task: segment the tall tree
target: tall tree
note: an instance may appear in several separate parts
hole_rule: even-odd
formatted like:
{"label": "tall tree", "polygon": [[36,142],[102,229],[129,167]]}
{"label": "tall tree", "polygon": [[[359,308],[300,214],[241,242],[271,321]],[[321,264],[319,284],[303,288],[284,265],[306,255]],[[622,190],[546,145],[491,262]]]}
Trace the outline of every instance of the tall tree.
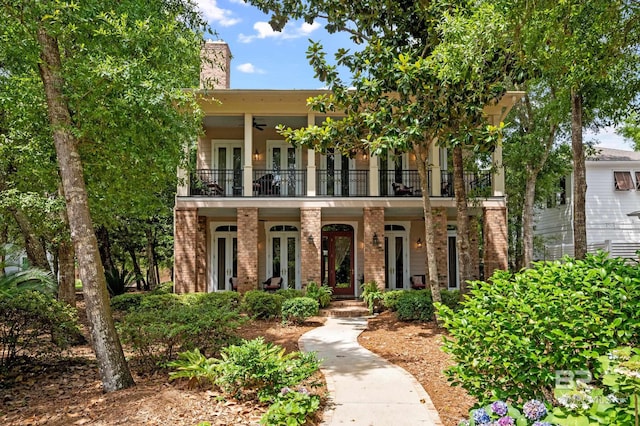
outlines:
{"label": "tall tree", "polygon": [[39,83],[35,86],[46,112],[48,134],[54,145],[66,203],[66,208],[85,298],[92,342],[105,391],[117,390],[133,384],[112,320],[103,268],[100,259],[90,208],[100,217],[117,201],[123,204],[144,203],[142,197],[130,197],[138,190],[150,195],[158,183],[167,181],[166,169],[171,168],[173,174],[180,158],[182,144],[192,139],[199,129],[199,112],[192,95],[182,88],[197,86],[203,23],[190,1],[148,1],[143,3],[132,1],[87,1],[81,3],[49,1],[33,3],[4,2],[0,11],[0,19],[5,23],[0,40],[1,61],[6,69],[0,79],[30,79]]}
{"label": "tall tree", "polygon": [[[482,107],[504,93],[503,78],[508,61],[499,25],[498,13],[488,3],[478,10],[467,1],[426,3],[421,1],[345,2],[338,0],[320,0],[308,1],[249,0],[264,11],[273,13],[271,24],[277,30],[282,28],[289,19],[303,19],[308,22],[320,18],[325,19],[328,32],[343,31],[351,34],[352,42],[361,45],[359,50],[339,49],[335,56],[335,65],[328,64],[324,50],[318,43],[312,43],[308,51],[308,57],[317,77],[332,89],[332,93],[314,99],[309,103],[317,111],[343,111],[346,117],[341,120],[326,120],[322,126],[296,130],[282,128],[282,133],[291,140],[304,145],[312,145],[322,150],[330,146],[347,153],[359,149],[367,149],[379,155],[390,149],[402,152],[413,151],[416,155],[421,182],[425,223],[426,259],[429,285],[435,300],[439,298],[432,215],[427,182],[427,155],[437,142],[445,140],[458,131],[456,121],[462,117],[471,122],[482,119]],[[464,16],[464,24],[468,25],[479,17],[492,20],[496,31],[473,31],[466,33],[471,50],[454,49],[458,38],[445,18],[451,17],[450,21],[462,27],[462,22],[455,19]],[[352,82],[344,82],[338,71],[339,67],[346,67],[352,74]]]}

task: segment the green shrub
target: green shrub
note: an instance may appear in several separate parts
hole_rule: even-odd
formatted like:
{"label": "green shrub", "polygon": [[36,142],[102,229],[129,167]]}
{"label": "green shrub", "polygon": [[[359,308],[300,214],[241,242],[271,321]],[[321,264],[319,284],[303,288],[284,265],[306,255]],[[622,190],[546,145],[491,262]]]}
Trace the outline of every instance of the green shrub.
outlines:
{"label": "green shrub", "polygon": [[135,274],[123,268],[121,271],[116,268],[110,270],[106,270],[104,275],[106,280],[108,290],[110,295],[113,296],[124,294],[126,291],[126,287],[130,284],[135,280]]}
{"label": "green shrub", "polygon": [[382,309],[383,291],[379,289],[375,281],[371,281],[362,285],[362,289],[363,291],[361,296],[368,307],[371,314],[375,312],[380,312]]}
{"label": "green shrub", "polygon": [[159,285],[154,289],[152,290],[152,294],[166,294],[173,293],[173,282],[166,282]]}
{"label": "green shrub", "polygon": [[246,292],[243,299],[242,308],[247,314],[255,318],[266,319],[277,317],[281,312],[283,299],[280,295],[259,290],[253,290]]}
{"label": "green shrub", "polygon": [[132,346],[144,364],[151,367],[163,364],[173,359],[177,352],[197,348],[206,353],[215,354],[223,347],[236,340],[234,332],[242,322],[239,311],[228,307],[216,307],[206,302],[214,299],[203,298],[201,303],[187,303],[177,296],[172,294],[150,295],[143,298],[139,308],[127,314],[117,326],[123,342]]}
{"label": "green shrub", "polygon": [[324,308],[328,307],[331,301],[331,297],[333,292],[332,288],[328,286],[320,286],[314,282],[308,282],[305,292],[305,296],[313,299],[317,301],[320,308]]}
{"label": "green shrub", "polygon": [[171,379],[182,377],[193,379],[199,379],[203,378],[211,381],[227,393],[240,400],[249,400],[257,398],[262,402],[274,402],[283,388],[297,385],[309,377],[318,370],[319,363],[314,354],[310,353],[295,352],[286,354],[285,349],[267,342],[261,337],[238,345],[232,345],[223,349],[219,359],[208,360],[196,352],[181,354],[177,361],[169,364],[178,370],[170,374]]}
{"label": "green shrub", "polygon": [[441,293],[441,303],[446,306],[455,311],[457,311],[460,307],[460,303],[462,300],[462,295],[459,290],[441,290],[440,295]]}
{"label": "green shrub", "polygon": [[15,361],[17,357],[22,356],[43,357],[57,354],[79,335],[80,331],[77,320],[75,309],[40,292],[30,290],[0,295],[0,367],[7,366]]}
{"label": "green shrub", "polygon": [[304,388],[297,390],[293,390],[285,386],[281,391],[276,400],[269,408],[267,412],[261,417],[260,424],[271,425],[280,425],[289,426],[304,425],[318,409],[320,405],[320,398],[316,395],[312,395]]}
{"label": "green shrub", "polygon": [[285,300],[282,305],[282,318],[283,322],[290,322],[296,324],[301,324],[309,317],[317,315],[319,310],[319,305],[317,301],[308,297],[299,297],[291,299]]}
{"label": "green shrub", "polygon": [[288,288],[290,289],[279,289],[275,291],[275,295],[276,294],[282,297],[283,301],[289,299],[295,298],[296,297],[300,297],[304,296],[303,292],[300,290],[294,289]]}
{"label": "green shrub", "polygon": [[565,258],[563,262],[538,262],[529,269],[513,274],[502,271],[495,272],[489,282],[474,282],[458,313],[442,305],[438,307],[440,316],[452,337],[444,345],[457,364],[448,371],[455,383],[460,384],[482,402],[494,398],[506,400],[549,397],[553,392],[556,370],[591,370],[597,357],[606,354],[616,347],[626,345],[637,346],[640,339],[640,323],[637,316],[640,311],[640,269],[626,265],[623,259],[607,259],[605,254],[588,255],[584,261]]}
{"label": "green shrub", "polygon": [[56,297],[57,293],[57,283],[51,273],[37,268],[30,268],[3,275],[0,279],[0,296],[5,295],[9,296],[20,292],[29,291],[37,291],[52,297]]}
{"label": "green shrub", "polygon": [[203,306],[212,308],[237,310],[240,306],[241,296],[239,293],[232,291],[218,291],[220,292],[200,293],[193,293],[181,295],[183,302],[195,306]]}
{"label": "green shrub", "polygon": [[396,304],[397,308],[397,315],[399,320],[404,321],[421,321],[425,322],[433,320],[434,314],[434,308],[430,291],[426,290],[417,290],[413,291],[408,291],[404,292],[399,296]]}
{"label": "green shrub", "polygon": [[382,299],[384,307],[392,311],[397,311],[397,303],[399,299],[403,293],[407,292],[407,290],[392,290],[382,293]]}
{"label": "green shrub", "polygon": [[142,293],[126,293],[124,294],[118,295],[111,298],[110,303],[112,309],[116,311],[126,312],[132,310],[137,309],[140,305],[144,297],[149,295]]}

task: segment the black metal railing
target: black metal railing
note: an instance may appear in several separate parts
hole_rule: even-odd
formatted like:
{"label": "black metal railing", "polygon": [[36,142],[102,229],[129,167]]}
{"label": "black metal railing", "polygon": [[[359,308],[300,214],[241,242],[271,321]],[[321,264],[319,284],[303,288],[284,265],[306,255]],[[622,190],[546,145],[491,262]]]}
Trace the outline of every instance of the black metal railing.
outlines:
{"label": "black metal railing", "polygon": [[[491,189],[492,183],[490,171],[481,171],[479,172],[468,172],[464,174],[465,188],[468,197],[472,198],[479,197],[489,197],[491,194]],[[453,173],[448,171],[441,171],[441,197],[454,197],[455,195]]]}
{"label": "black metal railing", "polygon": [[318,196],[341,197],[360,197],[369,195],[369,170],[334,170],[318,169],[316,176],[316,192]]}
{"label": "black metal railing", "polygon": [[238,197],[243,195],[243,171],[239,169],[198,169],[192,174],[190,190],[191,195],[218,197]]}
{"label": "black metal railing", "polygon": [[[418,170],[380,170],[380,196],[398,196],[421,197],[422,195]],[[431,189],[431,174],[428,170],[427,187]]]}
{"label": "black metal railing", "polygon": [[306,169],[301,170],[297,169],[280,170],[268,169],[259,170],[253,169],[253,195],[257,197],[300,197],[306,195]]}

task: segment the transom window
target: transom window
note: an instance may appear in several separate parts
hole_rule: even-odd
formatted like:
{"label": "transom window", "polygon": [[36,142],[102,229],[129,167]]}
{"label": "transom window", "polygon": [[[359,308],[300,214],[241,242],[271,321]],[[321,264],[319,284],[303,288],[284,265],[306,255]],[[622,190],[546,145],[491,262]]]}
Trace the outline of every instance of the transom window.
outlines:
{"label": "transom window", "polygon": [[270,232],[297,232],[298,230],[299,229],[295,226],[287,225],[276,225],[278,226],[273,226],[270,228]]}

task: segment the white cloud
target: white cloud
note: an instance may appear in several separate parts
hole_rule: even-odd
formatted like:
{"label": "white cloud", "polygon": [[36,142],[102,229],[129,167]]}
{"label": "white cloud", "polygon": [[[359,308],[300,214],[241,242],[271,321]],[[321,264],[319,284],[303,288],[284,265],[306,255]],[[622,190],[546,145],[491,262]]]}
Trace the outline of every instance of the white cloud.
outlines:
{"label": "white cloud", "polygon": [[263,74],[266,72],[263,70],[255,67],[253,64],[249,63],[243,63],[245,64],[241,64],[236,67],[237,70],[243,73],[250,74]]}
{"label": "white cloud", "polygon": [[231,10],[218,7],[217,0],[196,0],[199,9],[202,13],[205,19],[209,22],[214,22],[223,27],[229,27],[241,22],[241,19],[233,17],[233,13]]}
{"label": "white cloud", "polygon": [[313,32],[320,28],[320,24],[315,22],[311,24],[303,23],[297,26],[289,24],[281,32],[277,32],[273,30],[268,22],[258,21],[252,26],[256,33],[252,35],[239,34],[238,38],[241,43],[249,43],[257,39],[265,39],[269,38],[278,39],[293,39],[307,36]]}

